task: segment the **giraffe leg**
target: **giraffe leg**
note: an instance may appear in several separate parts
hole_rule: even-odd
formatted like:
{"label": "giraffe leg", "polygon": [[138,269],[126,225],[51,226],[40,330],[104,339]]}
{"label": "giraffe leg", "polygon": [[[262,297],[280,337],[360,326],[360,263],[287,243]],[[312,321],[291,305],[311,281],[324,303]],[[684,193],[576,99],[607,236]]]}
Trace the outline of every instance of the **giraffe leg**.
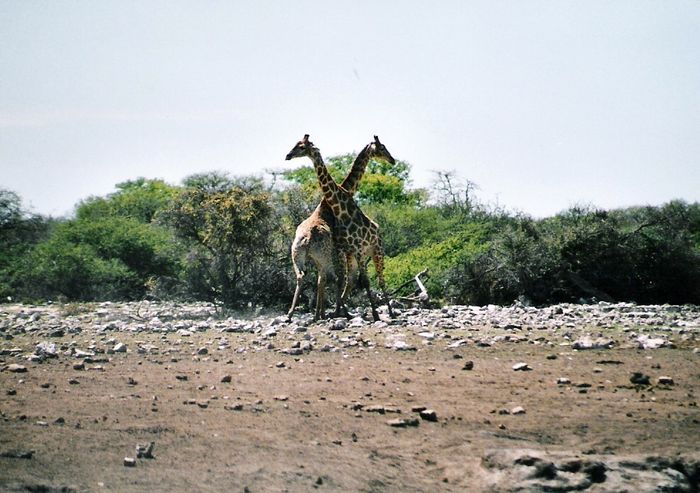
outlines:
{"label": "giraffe leg", "polygon": [[314,320],[318,320],[325,318],[325,296],[326,276],[325,272],[321,269],[318,273],[316,299],[316,307]]}
{"label": "giraffe leg", "polygon": [[376,307],[376,303],[372,294],[368,274],[367,276],[366,263],[361,261],[359,268],[359,278],[361,286],[365,289],[370,303],[373,318],[374,322],[380,320]]}
{"label": "giraffe leg", "polygon": [[333,264],[336,275],[335,284],[335,291],[336,301],[334,315],[336,317],[344,316],[348,318],[348,312],[345,306],[342,293],[345,287],[347,276],[346,270],[347,268],[347,262],[344,254],[336,251],[333,256]]}
{"label": "giraffe leg", "polygon": [[354,255],[346,254],[345,256],[347,273],[344,285],[344,289],[342,295],[343,302],[345,302],[350,295],[357,280],[358,266],[357,260]]}
{"label": "giraffe leg", "polygon": [[291,307],[290,308],[287,315],[287,320],[291,321],[293,313],[296,307],[300,294],[302,290],[302,281],[304,276],[304,272],[297,269],[295,264],[296,276],[296,286]]}
{"label": "giraffe leg", "polygon": [[391,301],[389,298],[387,291],[383,272],[384,268],[384,253],[380,243],[376,249],[372,257],[374,262],[375,270],[377,277],[378,284],[382,293],[382,297],[383,297],[387,304],[390,317],[393,318],[395,317],[391,305]]}

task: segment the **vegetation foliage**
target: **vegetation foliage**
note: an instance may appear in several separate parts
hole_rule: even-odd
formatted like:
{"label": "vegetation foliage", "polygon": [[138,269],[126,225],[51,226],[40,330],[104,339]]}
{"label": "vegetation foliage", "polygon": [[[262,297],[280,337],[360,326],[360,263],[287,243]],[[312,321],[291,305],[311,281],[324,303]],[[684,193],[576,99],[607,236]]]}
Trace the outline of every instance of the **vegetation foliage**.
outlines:
{"label": "vegetation foliage", "polygon": [[[178,186],[145,177],[115,185],[115,193],[79,202],[71,219],[46,218],[26,211],[18,194],[0,188],[0,300],[44,301],[49,300],[84,301],[159,298],[212,301],[226,307],[287,307],[295,284],[288,251],[297,225],[311,213],[321,199],[312,166],[300,166],[282,174],[282,179],[270,182],[254,176],[235,178],[219,172],[191,175]],[[573,207],[550,218],[538,219],[486,206],[475,199],[475,184],[461,180],[452,172],[437,172],[430,190],[410,188],[410,165],[400,160],[394,165],[371,162],[355,196],[362,209],[379,224],[387,256],[385,274],[390,288],[399,286],[424,269],[430,270],[425,285],[435,302],[479,304],[508,304],[521,299],[537,305],[568,301],[632,301],[640,303],[700,303],[700,204],[675,201],[662,205],[606,211],[588,207]],[[340,182],[349,170],[355,155],[348,154],[328,159],[330,173]]]}

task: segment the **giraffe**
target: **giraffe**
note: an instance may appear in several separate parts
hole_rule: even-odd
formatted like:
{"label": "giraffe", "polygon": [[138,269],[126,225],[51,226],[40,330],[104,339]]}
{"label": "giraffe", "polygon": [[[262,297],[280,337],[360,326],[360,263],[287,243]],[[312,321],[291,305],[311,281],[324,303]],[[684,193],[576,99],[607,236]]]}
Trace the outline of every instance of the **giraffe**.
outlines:
{"label": "giraffe", "polygon": [[[339,316],[345,307],[341,303],[342,294],[340,290],[344,288],[346,270],[353,272],[354,264],[349,268],[345,266],[346,259],[344,255],[336,249],[332,237],[335,221],[331,208],[326,200],[322,198],[319,204],[312,214],[297,227],[291,250],[292,259],[297,281],[293,301],[287,316],[290,321],[301,291],[301,284],[305,274],[303,270],[308,257],[315,265],[318,273],[317,282],[315,321],[325,317],[325,286],[327,277],[332,274],[336,274],[336,303],[335,316]],[[340,186],[352,194],[356,189],[370,159],[376,159],[386,161],[392,164],[396,162],[387,149],[375,135],[374,140],[369,144],[356,156],[351,169]]]}
{"label": "giraffe", "polygon": [[[326,257],[325,265],[334,264],[338,277],[338,286],[344,284],[343,291],[338,298],[343,306],[351,290],[349,280],[354,278],[355,270],[359,269],[361,282],[366,290],[375,320],[379,319],[371,292],[367,275],[365,258],[372,257],[380,288],[386,298],[386,288],[383,275],[383,264],[384,252],[378,232],[378,225],[364,215],[353,199],[353,194],[370,158],[381,159],[393,164],[395,160],[377,137],[359,153],[349,174],[343,182],[350,190],[338,185],[329,174],[318,149],[310,142],[308,134],[287,154],[286,160],[304,156],[309,157],[314,165],[320,187],[323,193],[323,200],[317,209],[319,218],[321,210],[327,209],[333,217],[332,240],[335,244],[336,252],[329,257],[336,261],[328,262],[327,247],[325,247]],[[290,317],[297,300],[302,273],[294,263],[297,276],[297,288],[288,317]],[[319,279],[318,289],[326,286]],[[341,308],[336,303],[336,312]]]}

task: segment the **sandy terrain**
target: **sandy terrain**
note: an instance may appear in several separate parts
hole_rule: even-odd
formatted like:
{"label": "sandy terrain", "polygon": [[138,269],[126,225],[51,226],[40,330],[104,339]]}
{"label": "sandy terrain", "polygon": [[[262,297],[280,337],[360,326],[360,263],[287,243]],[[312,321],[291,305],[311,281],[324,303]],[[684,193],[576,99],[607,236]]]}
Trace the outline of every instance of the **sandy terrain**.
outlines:
{"label": "sandy terrain", "polygon": [[[465,323],[469,313],[451,317],[453,324],[440,324],[441,311],[385,323],[338,322],[287,324],[275,317],[230,321],[225,325],[199,314],[167,316],[167,306],[154,313],[118,305],[46,307],[0,306],[0,483],[1,491],[367,491],[680,491],[697,492],[700,485],[700,364],[696,319],[665,335],[668,343],[657,349],[640,349],[630,342],[630,326],[596,328],[612,341],[598,349],[574,350],[573,337],[602,335],[587,326],[556,327]],[[151,458],[136,458],[136,445],[154,442]],[[125,466],[125,457],[135,458],[135,466]]]}

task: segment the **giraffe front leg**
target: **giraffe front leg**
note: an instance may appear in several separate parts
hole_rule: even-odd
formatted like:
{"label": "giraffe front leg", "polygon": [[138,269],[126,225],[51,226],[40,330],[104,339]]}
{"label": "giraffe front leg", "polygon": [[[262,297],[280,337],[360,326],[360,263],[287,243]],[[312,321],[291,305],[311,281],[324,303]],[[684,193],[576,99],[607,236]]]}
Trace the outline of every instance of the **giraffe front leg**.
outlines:
{"label": "giraffe front leg", "polygon": [[386,302],[388,308],[389,316],[392,318],[396,317],[392,310],[391,301],[387,292],[386,287],[384,276],[384,255],[383,250],[380,245],[375,251],[373,256],[373,260],[377,277],[378,284],[382,293],[383,300]]}
{"label": "giraffe front leg", "polygon": [[296,273],[296,285],[292,303],[287,315],[287,321],[291,323],[293,313],[295,309],[298,302],[299,296],[302,290],[302,284],[304,273],[295,267]]}
{"label": "giraffe front leg", "polygon": [[339,317],[343,316],[348,317],[348,312],[344,302],[343,295],[347,278],[347,261],[344,254],[336,251],[333,256],[334,261],[333,264],[336,276],[335,289],[336,302],[334,314],[335,317]]}
{"label": "giraffe front leg", "polygon": [[324,271],[320,270],[318,274],[317,285],[316,307],[314,320],[320,320],[325,318],[325,296],[326,276]]}
{"label": "giraffe front leg", "polygon": [[354,255],[348,253],[344,255],[345,259],[346,275],[344,285],[344,289],[342,295],[341,294],[343,304],[345,304],[352,291],[354,285],[356,281],[356,277],[358,268],[358,264],[357,260]]}

